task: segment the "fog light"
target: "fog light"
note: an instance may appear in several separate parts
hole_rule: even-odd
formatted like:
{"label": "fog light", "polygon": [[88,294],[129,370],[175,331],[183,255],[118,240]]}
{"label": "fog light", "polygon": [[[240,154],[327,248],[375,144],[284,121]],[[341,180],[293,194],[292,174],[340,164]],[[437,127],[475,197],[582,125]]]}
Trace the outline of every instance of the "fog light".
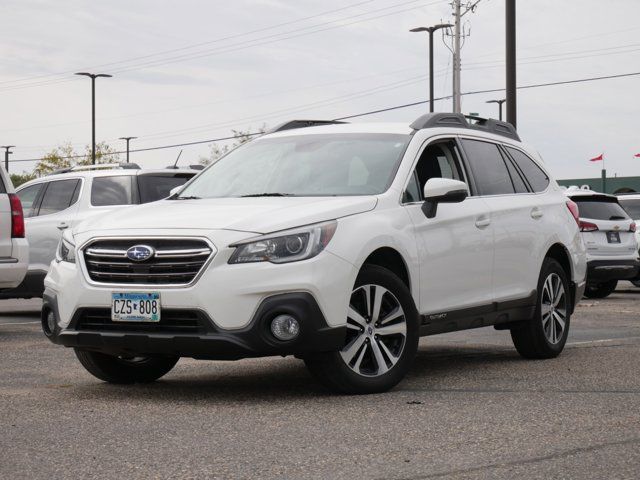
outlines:
{"label": "fog light", "polygon": [[282,314],[284,315],[279,315],[272,320],[271,325],[271,332],[278,340],[285,341],[291,340],[298,336],[300,329],[299,323],[292,315]]}

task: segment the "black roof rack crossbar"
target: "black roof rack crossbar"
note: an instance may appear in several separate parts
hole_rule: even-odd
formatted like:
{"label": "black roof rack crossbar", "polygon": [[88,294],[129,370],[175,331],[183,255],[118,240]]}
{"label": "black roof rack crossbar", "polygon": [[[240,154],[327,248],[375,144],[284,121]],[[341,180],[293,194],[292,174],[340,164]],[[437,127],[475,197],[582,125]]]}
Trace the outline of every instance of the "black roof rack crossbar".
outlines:
{"label": "black roof rack crossbar", "polygon": [[273,128],[269,133],[273,133],[292,129],[305,128],[309,127],[326,125],[339,124],[343,124],[348,122],[333,120],[291,120]]}
{"label": "black roof rack crossbar", "polygon": [[510,123],[497,120],[474,116],[466,116],[462,114],[450,113],[431,113],[422,116],[415,120],[410,126],[415,130],[419,130],[428,128],[447,127],[465,128],[478,130],[499,135],[519,141],[521,140],[515,128]]}

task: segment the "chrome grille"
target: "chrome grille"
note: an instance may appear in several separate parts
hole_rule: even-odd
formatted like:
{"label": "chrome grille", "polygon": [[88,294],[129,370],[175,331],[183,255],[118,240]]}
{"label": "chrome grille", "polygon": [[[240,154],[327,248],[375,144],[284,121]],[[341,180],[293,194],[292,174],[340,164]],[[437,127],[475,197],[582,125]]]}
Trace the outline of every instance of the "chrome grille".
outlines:
{"label": "chrome grille", "polygon": [[[146,285],[186,285],[192,282],[200,272],[214,251],[206,241],[197,239],[165,239],[141,238],[139,239],[101,239],[92,242],[83,249],[84,260],[89,278],[94,282],[105,284]],[[143,261],[135,261],[127,258],[127,250],[138,245],[151,246],[155,252],[151,258]]]}

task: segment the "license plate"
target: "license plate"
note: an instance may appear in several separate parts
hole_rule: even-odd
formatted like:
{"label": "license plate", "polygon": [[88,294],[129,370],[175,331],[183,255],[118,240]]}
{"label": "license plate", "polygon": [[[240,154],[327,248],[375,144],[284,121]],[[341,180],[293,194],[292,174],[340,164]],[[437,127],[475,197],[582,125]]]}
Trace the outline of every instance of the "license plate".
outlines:
{"label": "license plate", "polygon": [[111,317],[113,322],[159,322],[161,310],[159,293],[128,293],[112,293],[112,298]]}
{"label": "license plate", "polygon": [[607,236],[608,243],[621,243],[620,239],[619,232],[606,232]]}

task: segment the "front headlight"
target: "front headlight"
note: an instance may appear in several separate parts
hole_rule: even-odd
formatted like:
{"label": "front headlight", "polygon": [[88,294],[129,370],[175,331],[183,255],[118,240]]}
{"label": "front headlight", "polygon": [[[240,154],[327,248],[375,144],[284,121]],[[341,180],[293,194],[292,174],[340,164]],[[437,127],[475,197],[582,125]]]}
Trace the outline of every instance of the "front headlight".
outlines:
{"label": "front headlight", "polygon": [[62,261],[76,264],[75,249],[75,245],[72,238],[71,234],[67,229],[63,234],[59,243],[56,256],[56,260],[59,262]]}
{"label": "front headlight", "polygon": [[231,245],[237,248],[227,263],[233,264],[259,262],[267,261],[273,263],[286,263],[309,259],[319,254],[328,244],[332,238],[337,228],[337,220],[325,223],[313,225],[270,235],[266,235],[252,240]]}

